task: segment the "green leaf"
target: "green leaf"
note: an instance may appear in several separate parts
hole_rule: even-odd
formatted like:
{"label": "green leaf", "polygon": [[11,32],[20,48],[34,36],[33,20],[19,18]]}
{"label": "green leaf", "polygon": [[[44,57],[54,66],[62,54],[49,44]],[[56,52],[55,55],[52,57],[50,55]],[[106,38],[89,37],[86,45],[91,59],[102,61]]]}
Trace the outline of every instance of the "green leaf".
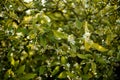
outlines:
{"label": "green leaf", "polygon": [[70,56],[72,57],[76,57],[76,53],[75,53],[72,51],[70,51]]}
{"label": "green leaf", "polygon": [[61,72],[58,76],[58,78],[63,79],[61,78],[66,78],[67,76],[66,71]]}
{"label": "green leaf", "polygon": [[82,25],[82,23],[78,20],[76,20],[76,27],[79,29],[81,29]]}
{"label": "green leaf", "polygon": [[100,63],[101,64],[105,64],[106,62],[106,61],[103,57],[99,57],[95,59],[97,60],[96,61]]}
{"label": "green leaf", "polygon": [[47,43],[46,38],[43,37],[45,36],[41,37],[40,38],[40,44],[45,47]]}
{"label": "green leaf", "polygon": [[67,71],[67,73],[66,71],[67,76],[74,78],[76,77],[76,75],[72,73]]}
{"label": "green leaf", "polygon": [[46,72],[46,67],[45,66],[41,66],[39,69],[39,73],[40,75],[44,74],[45,70]]}
{"label": "green leaf", "polygon": [[67,34],[62,32],[59,32],[55,30],[53,30],[54,35],[56,38],[67,39]]}
{"label": "green leaf", "polygon": [[4,31],[0,30],[0,40],[4,40],[6,36]]}
{"label": "green leaf", "polygon": [[62,64],[66,64],[67,62],[65,57],[63,55],[61,58],[61,62]]}
{"label": "green leaf", "polygon": [[14,72],[10,69],[8,69],[4,75],[4,79],[9,80],[7,79],[11,76],[14,76]]}
{"label": "green leaf", "polygon": [[58,73],[58,72],[60,68],[60,66],[56,66],[52,73],[53,76]]}
{"label": "green leaf", "polygon": [[37,75],[33,73],[28,73],[24,75],[19,78],[21,80],[28,80],[32,79]]}
{"label": "green leaf", "polygon": [[88,57],[84,54],[77,54],[77,56],[81,59],[88,59]]}
{"label": "green leaf", "polygon": [[116,35],[111,33],[112,34],[108,34],[106,40],[105,41],[107,45],[110,45],[111,41],[116,37]]}
{"label": "green leaf", "polygon": [[86,52],[87,51],[91,51],[89,49],[92,47],[91,42],[89,42],[85,40],[84,44]]}
{"label": "green leaf", "polygon": [[96,63],[92,62],[91,65],[92,70],[93,74],[96,74]]}
{"label": "green leaf", "polygon": [[21,65],[23,66],[20,66],[16,72],[18,74],[22,74],[23,73],[25,69],[25,65]]}
{"label": "green leaf", "polygon": [[18,34],[20,32],[22,32],[23,36],[24,35],[29,33],[27,29],[25,28],[18,28],[17,30]]}
{"label": "green leaf", "polygon": [[94,43],[93,41],[92,47],[96,49],[101,52],[105,52],[109,50],[103,47],[97,43]]}
{"label": "green leaf", "polygon": [[83,69],[83,70],[86,75],[89,70],[90,68],[90,63],[87,63]]}
{"label": "green leaf", "polygon": [[89,80],[92,76],[90,73],[88,74],[81,75],[81,76],[83,79],[84,80]]}
{"label": "green leaf", "polygon": [[14,67],[15,61],[13,57],[12,55],[10,59],[11,65],[13,65]]}

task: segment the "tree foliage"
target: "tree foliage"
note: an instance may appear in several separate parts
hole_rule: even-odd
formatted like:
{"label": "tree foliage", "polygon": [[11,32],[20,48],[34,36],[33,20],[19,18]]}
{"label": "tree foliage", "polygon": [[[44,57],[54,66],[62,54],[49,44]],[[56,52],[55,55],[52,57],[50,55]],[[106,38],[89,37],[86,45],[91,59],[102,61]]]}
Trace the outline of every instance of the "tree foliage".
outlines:
{"label": "tree foliage", "polygon": [[28,2],[30,0],[0,0],[0,58],[0,78],[6,80],[31,80],[29,79],[38,80],[45,80],[49,79],[54,80],[113,80],[119,76],[115,76],[115,67],[120,60],[120,20],[120,15],[119,17],[120,9],[120,0],[44,0],[31,0]]}

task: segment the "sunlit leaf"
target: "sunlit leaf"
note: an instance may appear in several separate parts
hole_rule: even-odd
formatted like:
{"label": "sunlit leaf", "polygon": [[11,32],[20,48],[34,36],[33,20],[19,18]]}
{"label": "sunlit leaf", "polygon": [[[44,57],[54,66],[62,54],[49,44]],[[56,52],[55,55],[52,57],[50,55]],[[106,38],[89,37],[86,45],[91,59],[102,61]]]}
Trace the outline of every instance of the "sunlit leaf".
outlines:
{"label": "sunlit leaf", "polygon": [[115,68],[116,64],[120,61],[120,45],[119,47],[120,41],[119,42],[120,36],[119,37],[120,32],[119,7],[118,5],[120,1],[118,0],[1,0],[0,7],[0,79],[5,80],[49,80],[53,79],[60,80],[58,79],[65,80],[101,80],[101,78],[104,80],[116,80],[116,76],[113,74],[117,75],[115,71],[120,71]]}
{"label": "sunlit leaf", "polygon": [[54,36],[57,38],[66,39],[67,38],[67,34],[62,32],[60,32],[53,30]]}
{"label": "sunlit leaf", "polygon": [[21,24],[30,23],[31,20],[33,19],[32,16],[25,16]]}
{"label": "sunlit leaf", "polygon": [[11,61],[10,59],[11,63],[11,65],[13,65],[14,67],[15,61],[13,57],[11,57]]}
{"label": "sunlit leaf", "polygon": [[52,73],[52,75],[53,75],[57,74],[60,69],[60,66],[56,66]]}
{"label": "sunlit leaf", "polygon": [[15,76],[13,71],[10,69],[8,69],[5,74],[4,77],[6,79],[8,79],[10,77],[14,77]]}
{"label": "sunlit leaf", "polygon": [[85,40],[84,44],[86,52],[87,51],[91,51],[89,49],[92,47],[91,42],[89,42]]}
{"label": "sunlit leaf", "polygon": [[92,70],[93,74],[96,74],[96,70],[97,68],[96,63],[92,62],[91,65]]}
{"label": "sunlit leaf", "polygon": [[76,77],[76,75],[70,72],[66,72],[67,76],[74,78]]}
{"label": "sunlit leaf", "polygon": [[61,78],[66,78],[67,76],[66,72],[65,71],[61,72],[58,76],[58,78],[63,79]]}
{"label": "sunlit leaf", "polygon": [[66,64],[66,62],[67,62],[65,57],[63,55],[61,58],[61,62],[62,64]]}
{"label": "sunlit leaf", "polygon": [[96,43],[94,43],[93,42],[92,47],[101,52],[105,52],[109,50]]}
{"label": "sunlit leaf", "polygon": [[77,56],[81,59],[88,59],[88,57],[84,54],[77,54]]}

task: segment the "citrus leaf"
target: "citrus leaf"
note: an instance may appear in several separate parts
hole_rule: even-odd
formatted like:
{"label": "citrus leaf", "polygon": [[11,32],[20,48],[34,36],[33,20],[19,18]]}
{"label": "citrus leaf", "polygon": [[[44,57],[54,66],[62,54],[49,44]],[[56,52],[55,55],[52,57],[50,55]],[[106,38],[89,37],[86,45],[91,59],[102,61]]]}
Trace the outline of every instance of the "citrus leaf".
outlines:
{"label": "citrus leaf", "polygon": [[77,56],[81,59],[88,59],[86,55],[84,54],[77,54]]}
{"label": "citrus leaf", "polygon": [[82,23],[78,20],[76,20],[76,27],[79,29],[81,29],[82,25]]}
{"label": "citrus leaf", "polygon": [[23,73],[25,69],[25,65],[21,65],[23,66],[20,66],[18,70],[15,72],[18,74],[22,74]]}
{"label": "citrus leaf", "polygon": [[41,75],[42,73],[43,75],[46,69],[46,67],[45,66],[41,66],[39,69],[39,74]]}
{"label": "citrus leaf", "polygon": [[61,63],[64,64],[66,63],[66,59],[63,55],[61,58]]}
{"label": "citrus leaf", "polygon": [[67,34],[62,32],[60,32],[53,30],[54,36],[57,38],[66,39],[67,38]]}
{"label": "citrus leaf", "polygon": [[92,62],[91,65],[92,70],[93,74],[96,74],[96,63]]}
{"label": "citrus leaf", "polygon": [[93,41],[92,47],[96,49],[101,52],[104,52],[109,50],[103,47],[97,43],[94,43]]}
{"label": "citrus leaf", "polygon": [[85,45],[85,50],[87,51],[91,51],[89,49],[92,47],[90,42],[89,42],[85,40],[84,47]]}
{"label": "citrus leaf", "polygon": [[54,75],[58,72],[60,67],[58,66],[56,66],[52,73],[52,75]]}
{"label": "citrus leaf", "polygon": [[32,79],[37,75],[33,73],[29,73],[24,75],[19,79],[22,80],[28,80]]}
{"label": "citrus leaf", "polygon": [[111,33],[112,34],[108,34],[106,40],[105,41],[107,45],[110,45],[111,41],[116,37],[116,35]]}
{"label": "citrus leaf", "polygon": [[15,61],[13,57],[12,56],[11,59],[11,65],[13,65],[14,67]]}
{"label": "citrus leaf", "polygon": [[62,72],[58,75],[58,78],[62,79],[60,78],[66,78],[67,76],[66,72],[64,71]]}

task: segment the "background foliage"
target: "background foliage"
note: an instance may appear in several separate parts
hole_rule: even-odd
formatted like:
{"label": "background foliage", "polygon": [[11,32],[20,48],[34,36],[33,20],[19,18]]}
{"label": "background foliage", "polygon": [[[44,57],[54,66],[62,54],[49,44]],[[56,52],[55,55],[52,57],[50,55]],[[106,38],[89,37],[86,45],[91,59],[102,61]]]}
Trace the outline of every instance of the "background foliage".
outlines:
{"label": "background foliage", "polygon": [[120,0],[45,0],[47,1],[41,0],[32,0],[28,2],[27,0],[0,0],[0,58],[0,79],[9,80],[45,80],[49,79],[54,80],[114,80],[118,78],[115,72],[115,67],[119,66],[120,56],[120,15],[119,17],[120,9]]}

